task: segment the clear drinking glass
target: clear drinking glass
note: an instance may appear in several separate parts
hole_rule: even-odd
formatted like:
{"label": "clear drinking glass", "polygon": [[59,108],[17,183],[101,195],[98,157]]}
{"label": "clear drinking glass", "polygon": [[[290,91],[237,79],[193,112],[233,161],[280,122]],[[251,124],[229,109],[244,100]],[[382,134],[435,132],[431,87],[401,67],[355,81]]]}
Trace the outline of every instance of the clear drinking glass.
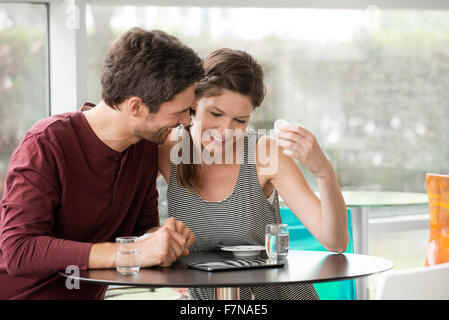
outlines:
{"label": "clear drinking glass", "polygon": [[266,251],[268,258],[273,259],[283,259],[287,257],[289,248],[289,239],[288,224],[270,224],[266,226],[265,241]]}
{"label": "clear drinking glass", "polygon": [[140,268],[140,252],[135,249],[135,242],[139,241],[139,237],[117,237],[116,240],[116,247],[117,245],[116,254],[116,270],[123,274],[133,274],[139,272]]}

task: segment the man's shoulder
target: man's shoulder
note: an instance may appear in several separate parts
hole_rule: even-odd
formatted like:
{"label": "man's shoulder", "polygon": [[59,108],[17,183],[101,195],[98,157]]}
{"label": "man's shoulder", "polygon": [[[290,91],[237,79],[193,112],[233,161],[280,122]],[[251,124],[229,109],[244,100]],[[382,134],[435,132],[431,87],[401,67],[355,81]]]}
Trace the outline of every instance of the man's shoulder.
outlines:
{"label": "man's shoulder", "polygon": [[67,140],[67,136],[76,134],[73,129],[73,122],[80,116],[80,112],[67,112],[69,113],[58,114],[40,120],[35,123],[26,134],[19,145],[16,151],[24,148],[36,148],[34,147],[42,148],[44,145],[50,147],[54,148],[55,146],[60,144],[60,141]]}
{"label": "man's shoulder", "polygon": [[64,113],[51,116],[40,120],[35,123],[28,132],[26,136],[30,136],[42,134],[50,130],[63,130],[64,126],[66,125],[75,118],[79,116],[79,112],[67,112],[69,113]]}
{"label": "man's shoulder", "polygon": [[39,157],[45,157],[47,160],[57,155],[58,153],[57,149],[60,149],[58,140],[64,140],[66,137],[69,125],[65,124],[70,122],[72,116],[76,114],[76,112],[71,112],[69,113],[59,114],[45,118],[36,122],[26,134],[17,147],[11,156],[11,163],[16,162],[20,163],[24,161],[29,163],[31,158],[35,159],[42,159]]}

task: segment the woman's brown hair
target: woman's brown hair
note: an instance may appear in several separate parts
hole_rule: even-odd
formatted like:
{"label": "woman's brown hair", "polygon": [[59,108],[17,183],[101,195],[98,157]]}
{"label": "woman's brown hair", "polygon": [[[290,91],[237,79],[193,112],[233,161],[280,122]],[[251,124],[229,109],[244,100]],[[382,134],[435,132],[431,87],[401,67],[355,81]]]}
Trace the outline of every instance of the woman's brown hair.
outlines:
{"label": "woman's brown hair", "polygon": [[[243,51],[226,48],[222,48],[214,51],[207,56],[203,61],[203,68],[206,75],[195,85],[195,96],[197,101],[204,97],[220,96],[223,88],[246,96],[250,98],[254,108],[260,106],[264,98],[266,92],[263,80],[263,70],[256,60],[247,53]],[[190,163],[180,163],[177,168],[178,174],[178,182],[185,188],[192,191],[200,187],[200,164],[193,164],[193,142],[189,133],[188,136],[190,147]]]}

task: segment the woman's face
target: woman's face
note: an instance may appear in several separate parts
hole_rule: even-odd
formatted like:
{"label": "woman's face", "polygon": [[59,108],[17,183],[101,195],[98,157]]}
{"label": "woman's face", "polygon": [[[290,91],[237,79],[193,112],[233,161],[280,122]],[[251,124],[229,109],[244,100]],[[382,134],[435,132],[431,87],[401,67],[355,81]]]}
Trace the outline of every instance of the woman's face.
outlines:
{"label": "woman's face", "polygon": [[233,146],[246,130],[249,122],[250,116],[254,107],[249,97],[226,89],[222,89],[221,94],[216,96],[200,98],[195,107],[195,120],[201,124],[201,142],[203,147],[208,150],[211,154],[216,153],[220,153],[229,147]]}

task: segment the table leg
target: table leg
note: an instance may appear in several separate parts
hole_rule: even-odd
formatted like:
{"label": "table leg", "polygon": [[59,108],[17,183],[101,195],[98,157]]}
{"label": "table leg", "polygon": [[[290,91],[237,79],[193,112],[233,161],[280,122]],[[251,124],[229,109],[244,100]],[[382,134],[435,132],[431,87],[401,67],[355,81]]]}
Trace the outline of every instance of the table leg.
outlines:
{"label": "table leg", "polygon": [[[368,244],[368,221],[369,207],[351,207],[352,214],[354,243],[354,252],[357,254],[368,254],[369,249]],[[361,278],[356,280],[356,292],[358,300],[368,300],[369,298],[368,280],[365,278]]]}
{"label": "table leg", "polygon": [[354,248],[354,252],[360,254],[368,254],[369,249],[368,246],[368,223],[369,207],[351,207],[353,224]]}
{"label": "table leg", "polygon": [[217,300],[240,300],[240,289],[237,287],[223,287],[221,288],[214,288],[214,299]]}

